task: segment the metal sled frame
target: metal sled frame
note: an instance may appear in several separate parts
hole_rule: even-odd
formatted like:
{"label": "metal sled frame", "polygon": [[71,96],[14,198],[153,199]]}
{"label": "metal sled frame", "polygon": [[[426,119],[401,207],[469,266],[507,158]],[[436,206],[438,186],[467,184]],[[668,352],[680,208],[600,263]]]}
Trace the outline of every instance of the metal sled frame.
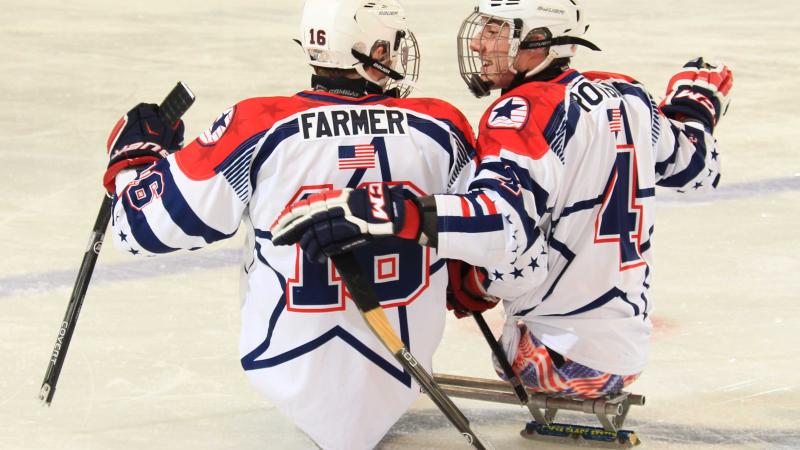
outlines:
{"label": "metal sled frame", "polygon": [[[631,406],[642,406],[646,403],[644,396],[624,392],[597,399],[586,399],[553,397],[548,394],[529,392],[529,409],[536,421],[528,424],[522,436],[534,434],[551,434],[541,432],[552,425],[560,429],[569,428],[573,430],[581,427],[552,423],[559,410],[575,411],[595,415],[602,425],[602,431],[607,432],[608,436],[617,436],[624,432],[634,446],[638,440],[632,432],[621,430]],[[449,396],[505,404],[519,405],[520,401],[509,382],[442,374],[435,374],[434,379]],[[585,431],[593,427],[583,427]],[[569,432],[567,434],[576,435]]]}

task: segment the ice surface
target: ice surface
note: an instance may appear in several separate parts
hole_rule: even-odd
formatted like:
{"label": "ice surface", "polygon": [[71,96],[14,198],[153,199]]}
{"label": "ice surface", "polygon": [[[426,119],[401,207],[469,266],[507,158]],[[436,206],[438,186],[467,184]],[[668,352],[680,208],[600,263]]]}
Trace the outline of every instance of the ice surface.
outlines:
{"label": "ice surface", "polygon": [[[307,87],[307,70],[294,43],[301,2],[189,0],[127,2],[32,0],[2,3],[0,21],[0,302],[4,306],[0,321],[0,449],[120,450],[125,449],[307,449],[313,446],[250,387],[238,364],[238,239],[201,252],[139,263],[107,247],[100,260],[52,407],[43,409],[35,399],[101,196],[100,176],[105,166],[104,145],[109,130],[121,114],[140,100],[159,102],[178,79],[186,81],[200,98],[187,117],[188,135],[195,136],[234,101],[253,96],[290,94]],[[629,73],[660,93],[672,72],[697,54],[726,60],[737,74],[731,110],[717,132],[724,158],[724,181],[716,197],[691,202],[666,194],[660,208],[655,244],[657,259],[652,296],[657,303],[653,352],[649,368],[632,389],[648,396],[648,406],[633,411],[630,422],[649,448],[800,448],[800,327],[799,278],[800,158],[797,84],[800,62],[796,47],[800,2],[763,3],[742,0],[673,1],[586,0],[591,39],[605,50],[601,53],[580,52],[575,67]],[[488,103],[471,98],[457,75],[454,33],[473,5],[463,0],[405,1],[422,48],[423,66],[419,95],[438,95],[458,105],[474,123]],[[422,397],[380,445],[382,449],[468,448],[428,400]],[[435,365],[438,371],[475,376],[492,376],[486,347],[473,322],[451,320]],[[517,437],[527,416],[523,408],[458,400],[479,430],[499,448],[545,448]],[[501,320],[495,312],[488,318],[497,331]]]}

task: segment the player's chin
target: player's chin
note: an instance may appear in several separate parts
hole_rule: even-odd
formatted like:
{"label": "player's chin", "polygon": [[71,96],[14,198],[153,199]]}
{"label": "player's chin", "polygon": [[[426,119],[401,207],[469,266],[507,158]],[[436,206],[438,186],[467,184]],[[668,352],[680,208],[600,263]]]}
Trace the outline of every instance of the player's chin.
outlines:
{"label": "player's chin", "polygon": [[495,72],[495,70],[494,65],[482,65],[478,74],[481,80],[486,82],[491,81],[491,77]]}
{"label": "player's chin", "polygon": [[480,74],[480,78],[482,81],[487,83],[491,85],[497,85],[499,81],[500,83],[501,77],[499,74],[495,72],[495,73],[490,72],[488,73],[482,73]]}

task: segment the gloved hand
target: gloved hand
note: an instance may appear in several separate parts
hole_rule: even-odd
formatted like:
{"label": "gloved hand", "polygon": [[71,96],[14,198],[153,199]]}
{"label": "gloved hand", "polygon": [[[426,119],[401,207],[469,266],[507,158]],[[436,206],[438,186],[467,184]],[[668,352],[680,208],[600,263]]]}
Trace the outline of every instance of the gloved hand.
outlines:
{"label": "gloved hand", "polygon": [[682,71],[673,76],[668,85],[666,97],[660,106],[662,111],[667,117],[683,121],[687,119],[697,120],[704,124],[709,130],[713,130],[721,118],[727,111],[730,101],[729,95],[733,85],[733,75],[729,68],[723,64],[710,64],[701,57],[688,62],[684,67]]}
{"label": "gloved hand", "polygon": [[465,262],[457,260],[448,260],[447,264],[449,277],[449,283],[447,293],[447,309],[452,310],[459,319],[477,312],[481,313],[496,306],[500,299],[490,295],[486,291],[488,272],[483,268],[473,266]]}
{"label": "gloved hand", "polygon": [[410,239],[417,239],[419,232],[419,211],[413,201],[406,199],[401,186],[391,186],[380,183],[372,183],[365,188],[353,189],[333,190],[314,195],[287,207],[278,218],[271,228],[273,245],[288,245],[299,243],[309,260],[323,262],[326,257],[350,251],[365,244],[374,238],[395,236]]}
{"label": "gloved hand", "polygon": [[180,149],[183,145],[184,125],[181,120],[174,124],[168,124],[159,115],[159,107],[154,104],[142,104],[136,106],[120,119],[110,134],[107,145],[109,160],[108,167],[103,178],[103,183],[107,191],[111,194],[115,194],[115,177],[121,170],[131,167],[143,166],[159,160]]}

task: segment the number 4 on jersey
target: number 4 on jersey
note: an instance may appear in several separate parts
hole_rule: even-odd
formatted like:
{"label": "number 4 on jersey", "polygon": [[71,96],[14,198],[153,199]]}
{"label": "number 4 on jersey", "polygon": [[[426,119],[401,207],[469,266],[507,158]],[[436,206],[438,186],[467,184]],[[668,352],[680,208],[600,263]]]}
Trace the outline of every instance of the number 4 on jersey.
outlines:
{"label": "number 4 on jersey", "polygon": [[609,111],[609,120],[611,131],[617,135],[616,159],[604,191],[603,200],[595,224],[595,234],[594,243],[599,244],[618,244],[620,255],[619,271],[623,271],[646,265],[640,253],[644,207],[637,203],[638,179],[636,150],[634,145],[630,144],[628,123],[624,110],[614,109]]}

